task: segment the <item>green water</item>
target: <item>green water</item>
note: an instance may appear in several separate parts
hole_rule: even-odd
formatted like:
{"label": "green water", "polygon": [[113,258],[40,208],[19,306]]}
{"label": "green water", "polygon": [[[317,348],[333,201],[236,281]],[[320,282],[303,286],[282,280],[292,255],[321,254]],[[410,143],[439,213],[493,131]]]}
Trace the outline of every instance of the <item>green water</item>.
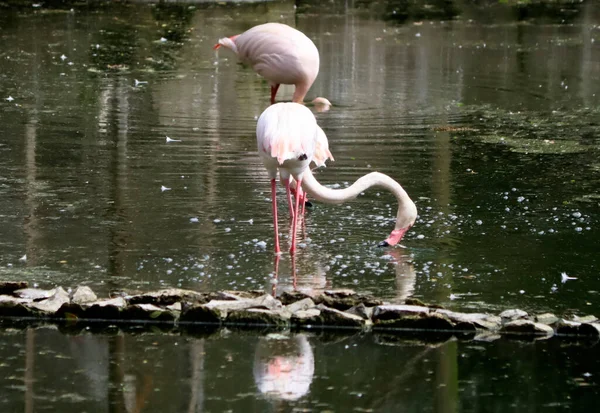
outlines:
{"label": "green water", "polygon": [[[595,3],[433,2],[304,2],[161,4],[74,3],[65,7],[0,7],[0,279],[27,280],[41,287],[89,285],[103,297],[110,291],[181,287],[201,290],[262,288],[277,293],[295,288],[311,292],[348,286],[398,303],[408,296],[462,310],[493,311],[512,307],[560,314],[600,314],[600,7]],[[496,411],[542,410],[588,407],[595,382],[580,386],[579,362],[569,358],[569,350],[555,344],[446,344],[432,351],[431,366],[419,358],[413,372],[403,376],[409,357],[400,347],[360,343],[360,359],[337,359],[340,348],[308,337],[314,352],[315,375],[308,394],[298,406],[316,411],[487,410],[491,402],[504,406]],[[416,224],[401,242],[405,248],[379,249],[376,246],[393,229],[395,198],[377,188],[342,206],[316,204],[307,214],[294,264],[288,254],[283,254],[275,275],[269,181],[255,148],[256,119],[269,103],[269,85],[249,68],[238,64],[234,55],[211,47],[219,37],[236,34],[258,23],[280,21],[306,32],[321,52],[321,72],[307,97],[326,96],[334,105],[329,112],[316,113],[336,161],[316,174],[322,184],[345,186],[374,169],[396,178],[413,198],[420,212]],[[112,374],[115,338],[89,337],[105,354],[101,386],[71,393],[85,367],[70,366],[63,379],[51,383],[62,390],[50,398],[53,411],[61,403],[81,412],[79,405],[98,397],[103,408],[135,401],[117,390],[131,385],[148,399],[193,376],[190,358],[200,342],[175,336],[123,336],[118,339],[132,346],[134,384]],[[252,359],[214,365],[204,393],[208,412],[240,409],[251,401],[258,412],[269,404],[259,397],[250,366]],[[33,334],[35,352],[53,340],[67,358],[66,342],[81,342],[82,352],[95,353],[87,336],[65,337],[56,332],[1,333],[15,343],[1,348],[8,354],[24,345],[26,334]],[[14,373],[14,389],[0,397],[7,411],[23,410],[23,354],[2,367]],[[237,360],[253,352],[259,337],[217,339],[218,352],[232,353]],[[154,340],[170,349],[160,357],[170,374],[149,360],[152,373],[138,370]],[[234,375],[244,378],[232,406],[223,403],[232,393],[212,379]],[[171,392],[173,411],[185,410],[199,395]],[[53,375],[52,364],[36,364],[35,375]],[[288,246],[289,222],[281,220],[282,248]],[[281,86],[278,99],[291,100],[293,87]],[[561,390],[563,395],[548,398],[548,386]],[[179,359],[180,371],[161,357]],[[561,272],[578,279],[561,284]],[[502,382],[502,393],[489,384]],[[249,348],[234,347],[249,340]]]}

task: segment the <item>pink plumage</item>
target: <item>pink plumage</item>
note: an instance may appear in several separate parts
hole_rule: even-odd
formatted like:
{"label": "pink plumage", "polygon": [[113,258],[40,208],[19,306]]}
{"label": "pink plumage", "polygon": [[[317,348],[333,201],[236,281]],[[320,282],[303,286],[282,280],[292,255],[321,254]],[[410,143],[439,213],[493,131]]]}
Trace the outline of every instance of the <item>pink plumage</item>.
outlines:
{"label": "pink plumage", "polygon": [[[339,204],[355,198],[370,187],[377,186],[389,190],[398,200],[398,210],[394,229],[385,241],[381,242],[379,246],[392,246],[400,242],[404,235],[415,223],[417,216],[417,207],[400,184],[385,174],[373,172],[363,176],[350,186],[342,189],[331,189],[321,185],[314,177],[309,167],[311,160],[320,166],[328,159],[333,159],[329,150],[327,138],[317,123],[311,111],[304,106],[296,103],[278,103],[267,108],[260,116],[257,126],[257,144],[259,154],[263,161],[271,180],[272,204],[274,216],[275,246],[276,253],[280,252],[278,233],[276,195],[276,179],[279,172],[286,189],[288,201],[293,219],[292,228],[292,243],[290,252],[294,252],[296,245],[296,231],[299,208],[300,192],[300,187],[317,200],[328,203]],[[295,211],[292,206],[290,184],[291,176],[297,181],[297,189]]]}
{"label": "pink plumage", "polygon": [[238,35],[219,39],[218,44],[213,48],[226,47],[236,53],[241,61],[248,64],[271,84],[271,103],[274,103],[276,94],[280,84],[290,84],[295,85],[295,89],[292,102],[302,103],[306,94],[317,77],[319,70],[319,53],[314,43],[303,33],[287,25],[278,23],[266,23],[252,28]]}

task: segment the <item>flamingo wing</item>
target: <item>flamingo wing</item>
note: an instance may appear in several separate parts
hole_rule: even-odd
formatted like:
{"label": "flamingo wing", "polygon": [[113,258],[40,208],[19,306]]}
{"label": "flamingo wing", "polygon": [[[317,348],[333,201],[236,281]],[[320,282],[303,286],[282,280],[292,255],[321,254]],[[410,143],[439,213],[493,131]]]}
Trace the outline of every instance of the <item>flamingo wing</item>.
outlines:
{"label": "flamingo wing", "polygon": [[303,105],[292,103],[280,103],[271,106],[265,110],[258,120],[257,129],[257,139],[258,149],[261,156],[276,159],[278,164],[282,165],[286,160],[312,160],[314,156],[318,131],[315,118],[311,111]]}

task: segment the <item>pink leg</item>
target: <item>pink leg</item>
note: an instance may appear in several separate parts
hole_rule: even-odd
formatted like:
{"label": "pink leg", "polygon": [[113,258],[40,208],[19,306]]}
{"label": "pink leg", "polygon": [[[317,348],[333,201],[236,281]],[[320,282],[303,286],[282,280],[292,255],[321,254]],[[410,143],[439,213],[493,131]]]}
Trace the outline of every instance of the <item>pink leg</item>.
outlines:
{"label": "pink leg", "polygon": [[[295,212],[293,220],[292,229],[292,242],[290,250],[290,253],[294,253],[296,249],[296,240],[297,224],[297,220],[299,212],[299,206],[300,196],[296,196],[295,199]],[[302,187],[301,186],[301,180],[300,178],[297,182],[298,188]]]}
{"label": "pink leg", "polygon": [[271,104],[274,104],[275,102],[275,97],[277,93],[278,89],[280,85],[278,84],[271,86]]}
{"label": "pink leg", "polygon": [[297,290],[297,277],[296,266],[295,255],[292,255],[291,257],[291,261],[292,277],[293,289],[294,291]]}
{"label": "pink leg", "polygon": [[284,181],[289,208],[290,212],[290,215],[293,220],[294,217],[294,210],[292,202],[291,191],[290,183],[289,179],[285,180]]}
{"label": "pink leg", "polygon": [[[278,282],[278,270],[279,266],[280,256],[278,253],[275,257],[274,268],[274,280]],[[277,282],[274,282],[272,286],[272,296],[275,297],[277,296]]]}
{"label": "pink leg", "polygon": [[306,192],[303,191],[302,196],[302,216],[306,215],[305,214],[305,210],[307,198],[307,196]]}
{"label": "pink leg", "polygon": [[278,234],[278,218],[277,214],[276,193],[276,180],[272,178],[271,183],[272,201],[272,205],[274,220],[275,243],[275,251],[277,255],[281,252],[280,249]]}

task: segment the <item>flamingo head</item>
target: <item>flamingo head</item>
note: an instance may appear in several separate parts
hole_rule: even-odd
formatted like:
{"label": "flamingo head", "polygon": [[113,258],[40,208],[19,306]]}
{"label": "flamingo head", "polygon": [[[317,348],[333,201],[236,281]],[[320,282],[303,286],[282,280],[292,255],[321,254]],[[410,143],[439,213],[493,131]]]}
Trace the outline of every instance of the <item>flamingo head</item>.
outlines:
{"label": "flamingo head", "polygon": [[397,229],[392,231],[390,235],[387,239],[383,241],[378,244],[378,247],[384,247],[393,246],[399,243],[406,232],[410,229],[412,225],[406,226],[408,227]]}
{"label": "flamingo head", "polygon": [[317,112],[324,112],[328,111],[331,107],[332,106],[331,102],[327,99],[323,97],[316,97],[311,103],[314,105]]}

